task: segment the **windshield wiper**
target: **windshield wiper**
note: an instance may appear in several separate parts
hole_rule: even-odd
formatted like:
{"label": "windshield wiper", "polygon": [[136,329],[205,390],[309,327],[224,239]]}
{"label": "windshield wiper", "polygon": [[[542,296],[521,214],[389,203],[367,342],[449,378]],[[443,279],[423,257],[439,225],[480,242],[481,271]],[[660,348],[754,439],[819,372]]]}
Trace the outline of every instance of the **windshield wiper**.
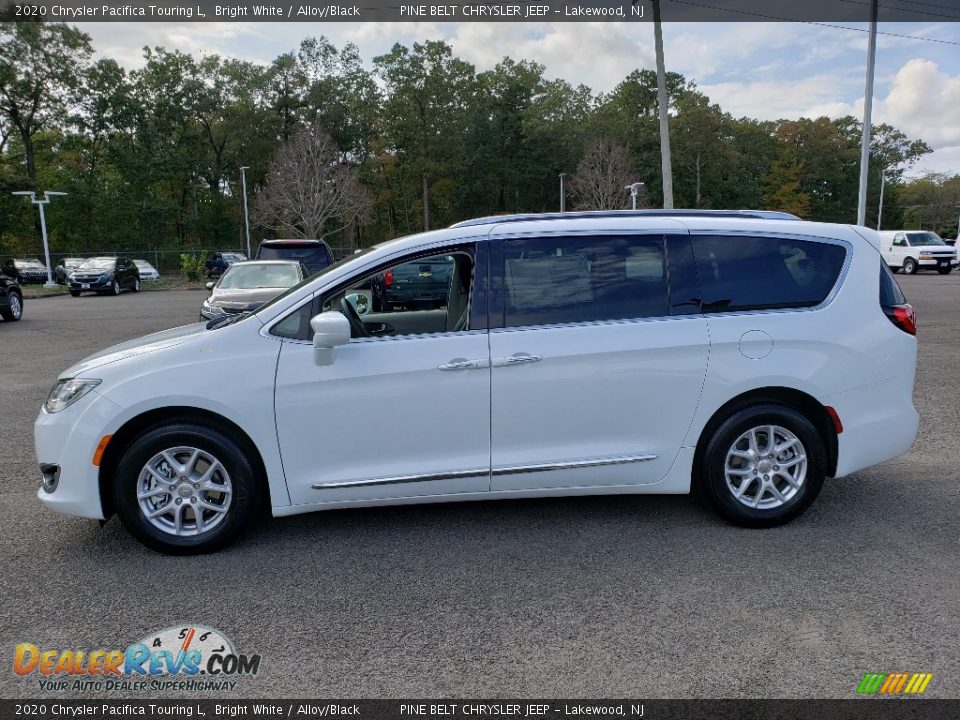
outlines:
{"label": "windshield wiper", "polygon": [[233,315],[226,315],[219,318],[215,318],[207,322],[206,327],[207,330],[212,330],[227,326],[236,322],[244,318],[250,314],[250,311],[246,311]]}

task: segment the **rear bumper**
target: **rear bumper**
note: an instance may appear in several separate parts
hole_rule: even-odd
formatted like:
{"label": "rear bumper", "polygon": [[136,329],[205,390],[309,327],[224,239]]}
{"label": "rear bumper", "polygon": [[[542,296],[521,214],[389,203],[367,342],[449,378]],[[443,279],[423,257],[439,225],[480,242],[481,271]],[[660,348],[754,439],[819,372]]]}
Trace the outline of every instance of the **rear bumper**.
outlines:
{"label": "rear bumper", "polygon": [[919,416],[912,403],[912,371],[907,386],[906,378],[895,378],[846,391],[826,398],[824,404],[835,408],[845,430],[838,435],[838,459],[835,477],[841,477],[895,458],[909,451],[916,437],[919,423]]}

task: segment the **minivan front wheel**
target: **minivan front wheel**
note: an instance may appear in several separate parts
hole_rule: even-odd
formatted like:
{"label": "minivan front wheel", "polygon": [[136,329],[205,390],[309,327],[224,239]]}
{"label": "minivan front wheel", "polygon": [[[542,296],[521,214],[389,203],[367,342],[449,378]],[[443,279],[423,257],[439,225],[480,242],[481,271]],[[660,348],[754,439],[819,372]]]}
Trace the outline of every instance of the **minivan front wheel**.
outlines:
{"label": "minivan front wheel", "polygon": [[826,455],[819,433],[806,417],[792,408],[776,404],[764,404],[744,408],[734,413],[716,429],[709,441],[704,456],[704,490],[712,505],[725,517],[735,523],[750,527],[770,527],[788,522],[804,512],[819,494],[825,477]]}
{"label": "minivan front wheel", "polygon": [[135,440],[124,452],[117,466],[114,482],[114,498],[118,516],[130,533],[150,548],[167,554],[184,555],[214,551],[236,538],[252,517],[258,494],[256,477],[251,462],[240,445],[227,435],[207,427],[190,423],[178,423],[154,428]]}

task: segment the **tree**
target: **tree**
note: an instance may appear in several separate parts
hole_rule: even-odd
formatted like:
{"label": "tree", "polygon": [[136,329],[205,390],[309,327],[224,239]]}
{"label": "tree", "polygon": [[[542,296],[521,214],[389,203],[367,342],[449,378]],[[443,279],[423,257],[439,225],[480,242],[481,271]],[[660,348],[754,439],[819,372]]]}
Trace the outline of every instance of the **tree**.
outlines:
{"label": "tree", "polygon": [[286,235],[307,238],[321,238],[328,222],[337,218],[342,224],[335,230],[339,230],[367,213],[370,203],[368,192],[360,185],[356,169],[345,162],[342,154],[330,137],[319,126],[309,125],[301,130],[287,143],[280,147],[269,167],[265,186],[255,197],[254,210],[259,223]]}
{"label": "tree", "polygon": [[73,27],[59,23],[23,22],[0,22],[0,115],[4,117],[3,144],[12,131],[17,133],[23,147],[26,177],[30,187],[36,188],[37,175],[34,140],[37,134],[65,124],[69,108],[77,98],[86,67],[93,52],[88,35]]}
{"label": "tree", "polygon": [[593,141],[588,146],[571,183],[571,191],[577,202],[577,208],[587,210],[606,210],[627,208],[629,198],[624,186],[634,181],[635,175],[625,148],[621,145],[605,139]]}
{"label": "tree", "polygon": [[432,215],[437,214],[444,221],[452,220],[449,191],[443,194],[447,202],[437,203],[431,212],[431,188],[440,183],[439,189],[450,186],[445,181],[455,180],[464,166],[464,138],[471,108],[476,101],[477,85],[474,66],[453,56],[451,47],[440,40],[414,44],[412,50],[397,43],[389,53],[375,58],[375,66],[386,87],[387,98],[381,115],[386,147],[401,156],[406,176],[400,180],[419,184],[424,229],[429,229]]}

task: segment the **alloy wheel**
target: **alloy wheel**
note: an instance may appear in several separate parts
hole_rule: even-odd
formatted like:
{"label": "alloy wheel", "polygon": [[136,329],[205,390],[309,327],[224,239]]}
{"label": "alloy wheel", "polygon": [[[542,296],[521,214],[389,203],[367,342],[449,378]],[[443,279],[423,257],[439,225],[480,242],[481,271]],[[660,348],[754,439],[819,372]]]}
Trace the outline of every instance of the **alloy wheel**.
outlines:
{"label": "alloy wheel", "polygon": [[770,509],[780,507],[791,501],[803,486],[807,470],[807,454],[802,442],[793,432],[779,425],[764,425],[749,429],[736,439],[726,454],[724,473],[727,487],[737,501],[748,507],[758,509]]}
{"label": "alloy wheel", "polygon": [[178,446],[156,453],[143,467],[137,481],[137,499],[142,516],[152,525],[165,533],[178,536],[197,536],[213,530],[225,520],[230,508],[233,492],[232,482],[224,465],[208,451],[189,446]]}

